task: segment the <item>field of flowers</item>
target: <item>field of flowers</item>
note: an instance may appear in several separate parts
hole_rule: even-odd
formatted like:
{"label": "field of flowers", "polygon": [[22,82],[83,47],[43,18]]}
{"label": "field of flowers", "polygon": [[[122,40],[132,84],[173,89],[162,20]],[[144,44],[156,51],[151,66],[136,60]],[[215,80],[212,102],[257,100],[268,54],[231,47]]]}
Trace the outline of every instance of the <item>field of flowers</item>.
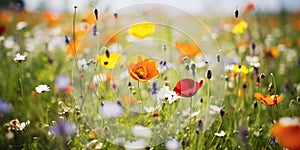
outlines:
{"label": "field of flowers", "polygon": [[[92,7],[89,12],[77,13],[79,6],[75,6],[72,14],[58,14],[50,11],[30,12],[24,10],[0,9],[0,122],[0,149],[165,149],[169,150],[186,149],[286,149],[296,150],[300,149],[300,14],[282,12],[278,14],[261,13],[253,3],[247,3],[242,7],[232,11],[232,17],[216,17],[194,16],[183,10],[167,5],[147,3],[123,8],[116,11],[108,12]],[[138,9],[137,13],[128,13],[133,9]]]}

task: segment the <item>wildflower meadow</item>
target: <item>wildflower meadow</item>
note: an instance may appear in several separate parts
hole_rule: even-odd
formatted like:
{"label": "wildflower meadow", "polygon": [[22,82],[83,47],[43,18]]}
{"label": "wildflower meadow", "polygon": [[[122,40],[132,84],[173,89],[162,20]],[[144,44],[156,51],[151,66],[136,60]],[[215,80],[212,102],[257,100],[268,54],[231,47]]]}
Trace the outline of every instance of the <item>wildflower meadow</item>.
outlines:
{"label": "wildflower meadow", "polygon": [[165,150],[246,149],[275,150],[279,149],[300,150],[300,9],[291,11],[286,7],[277,12],[264,11],[263,2],[257,1],[228,2],[226,6],[231,8],[230,15],[219,13],[213,5],[198,8],[211,7],[215,12],[210,14],[194,14],[185,9],[163,2],[150,2],[130,4],[117,9],[111,9],[100,1],[91,1],[85,10],[82,5],[65,4],[71,11],[56,12],[45,9],[46,5],[42,5],[36,10],[27,10],[23,1],[2,1],[0,12],[0,149],[124,149],[129,150],[150,149]]}

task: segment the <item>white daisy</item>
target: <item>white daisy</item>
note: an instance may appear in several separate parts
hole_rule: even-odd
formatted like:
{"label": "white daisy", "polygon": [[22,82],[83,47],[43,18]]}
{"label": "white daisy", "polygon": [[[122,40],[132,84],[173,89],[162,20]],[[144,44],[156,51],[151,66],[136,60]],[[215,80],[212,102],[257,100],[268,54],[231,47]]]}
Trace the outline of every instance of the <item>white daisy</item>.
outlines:
{"label": "white daisy", "polygon": [[166,141],[165,146],[167,150],[179,150],[180,148],[180,144],[177,140],[173,139],[170,139]]}
{"label": "white daisy", "polygon": [[174,91],[170,91],[168,86],[165,86],[159,90],[157,97],[159,99],[163,99],[168,100],[169,104],[171,104],[175,101],[181,97],[177,95]]}
{"label": "white daisy", "polygon": [[27,26],[27,22],[23,21],[21,21],[17,23],[16,28],[17,30],[21,30]]}
{"label": "white daisy", "polygon": [[124,146],[126,150],[144,150],[147,145],[147,143],[145,139],[139,139],[136,141],[130,142],[126,142]]}
{"label": "white daisy", "polygon": [[14,59],[15,62],[20,62],[24,61],[26,56],[24,55],[19,54],[21,53],[17,53]]}
{"label": "white daisy", "polygon": [[151,137],[152,133],[151,129],[140,125],[135,125],[131,130],[134,135],[134,136],[138,137],[147,138]]}
{"label": "white daisy", "polygon": [[82,70],[86,70],[88,68],[87,61],[84,59],[80,59],[82,60],[78,60],[78,64],[77,62],[79,70],[81,71]]}
{"label": "white daisy", "polygon": [[41,84],[39,85],[35,88],[35,89],[37,93],[49,92],[50,91],[50,87],[46,86],[48,85]]}

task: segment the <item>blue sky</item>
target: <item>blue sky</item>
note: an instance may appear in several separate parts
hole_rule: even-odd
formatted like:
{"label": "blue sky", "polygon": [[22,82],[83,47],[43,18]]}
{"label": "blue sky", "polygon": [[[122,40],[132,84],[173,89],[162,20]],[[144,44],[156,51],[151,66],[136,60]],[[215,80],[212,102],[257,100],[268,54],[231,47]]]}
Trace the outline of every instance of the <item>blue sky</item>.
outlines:
{"label": "blue sky", "polygon": [[[193,14],[198,14],[203,15],[208,14],[219,15],[217,14],[226,15],[231,15],[235,8],[237,7],[241,9],[249,2],[253,2],[258,10],[264,12],[270,12],[274,13],[278,12],[283,8],[289,11],[293,11],[300,10],[300,0],[99,0],[97,8],[104,10],[103,9],[108,6],[112,10],[116,10],[127,6],[131,6],[136,4],[147,3],[158,3],[170,5],[187,11]],[[58,12],[72,11],[74,5],[78,5],[80,12],[88,11],[89,6],[98,0],[53,0],[49,1],[41,0],[25,0],[25,7],[30,11],[35,11],[42,3],[46,8],[46,9]]]}

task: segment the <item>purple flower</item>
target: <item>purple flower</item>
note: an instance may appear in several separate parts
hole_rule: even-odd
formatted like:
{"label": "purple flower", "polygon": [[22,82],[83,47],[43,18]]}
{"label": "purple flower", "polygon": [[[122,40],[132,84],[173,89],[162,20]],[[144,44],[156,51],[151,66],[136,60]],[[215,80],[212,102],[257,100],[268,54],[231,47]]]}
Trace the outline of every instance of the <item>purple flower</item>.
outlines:
{"label": "purple flower", "polygon": [[158,63],[158,68],[160,72],[164,72],[166,70],[173,67],[172,66],[169,62],[168,62],[164,60],[159,60]]}
{"label": "purple flower", "polygon": [[279,143],[275,141],[275,137],[271,136],[270,136],[269,140],[270,140],[269,144],[274,145],[274,144],[278,144]]}
{"label": "purple flower", "polygon": [[60,77],[59,75],[56,79],[55,83],[55,87],[61,92],[68,92],[68,91],[71,86],[71,81],[69,77],[62,75]]}
{"label": "purple flower", "polygon": [[4,100],[0,98],[0,113],[5,114],[9,113],[10,109],[10,107],[8,103]]}
{"label": "purple flower", "polygon": [[71,135],[75,134],[75,131],[72,126],[69,122],[61,119],[58,119],[57,122],[58,123],[50,128],[50,133],[54,135],[63,135],[61,136]]}
{"label": "purple flower", "polygon": [[97,36],[98,32],[97,31],[97,25],[96,22],[93,26],[92,30],[92,34],[93,36]]}
{"label": "purple flower", "polygon": [[158,85],[156,81],[155,80],[152,84],[151,89],[151,94],[153,95],[158,94]]}
{"label": "purple flower", "polygon": [[300,56],[298,59],[298,65],[300,68]]}

